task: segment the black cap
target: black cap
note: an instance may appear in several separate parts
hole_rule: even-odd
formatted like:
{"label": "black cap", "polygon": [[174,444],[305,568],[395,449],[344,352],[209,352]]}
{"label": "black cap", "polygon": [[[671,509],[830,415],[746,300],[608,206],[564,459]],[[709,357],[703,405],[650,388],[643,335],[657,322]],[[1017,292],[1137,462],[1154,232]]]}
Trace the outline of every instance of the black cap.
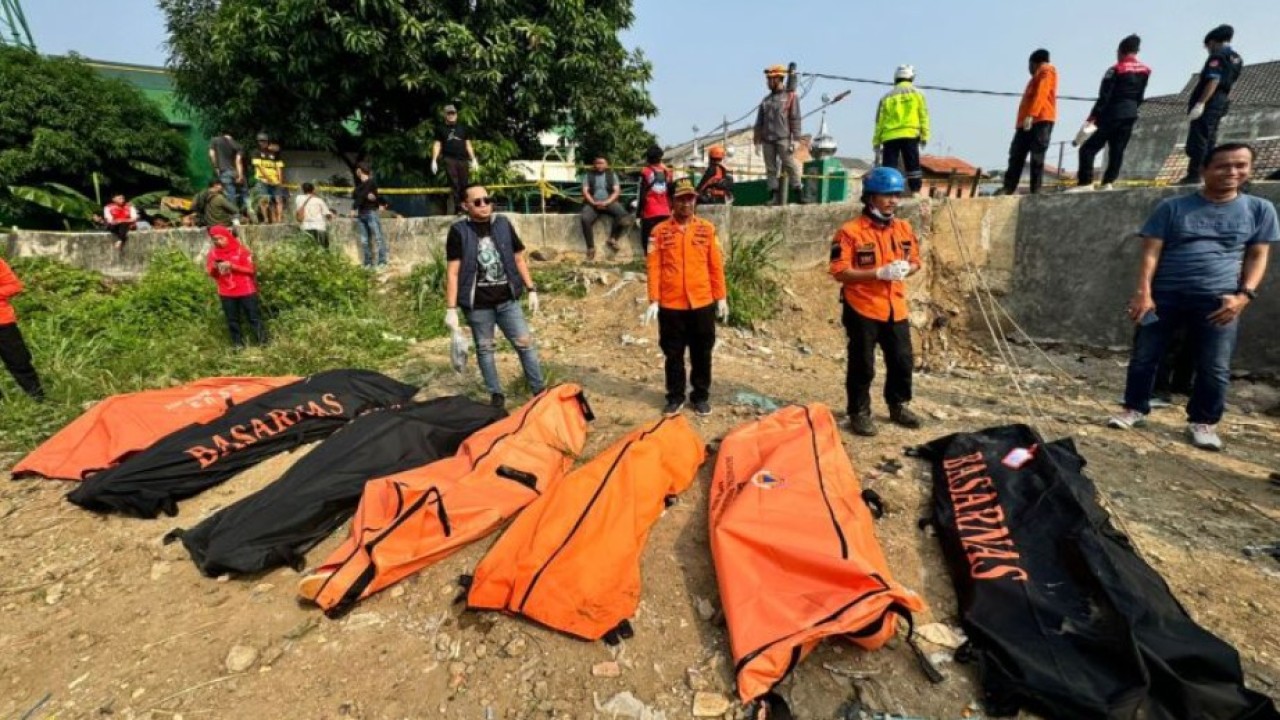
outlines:
{"label": "black cap", "polygon": [[1041,48],[1034,51],[1030,56],[1030,62],[1035,63],[1046,63],[1050,61],[1050,52],[1046,49]]}
{"label": "black cap", "polygon": [[1234,35],[1234,30],[1232,26],[1227,24],[1222,24],[1210,31],[1205,37],[1204,41],[1206,44],[1210,42],[1215,42],[1230,43]]}

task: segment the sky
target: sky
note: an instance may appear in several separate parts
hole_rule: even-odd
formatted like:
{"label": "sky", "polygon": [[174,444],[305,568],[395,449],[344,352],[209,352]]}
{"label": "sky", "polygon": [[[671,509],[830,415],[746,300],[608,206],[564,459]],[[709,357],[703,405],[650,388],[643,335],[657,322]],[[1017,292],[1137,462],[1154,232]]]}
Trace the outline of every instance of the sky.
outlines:
{"label": "sky", "polygon": [[[747,113],[765,93],[762,71],[766,65],[796,62],[800,71],[889,80],[897,64],[914,64],[920,84],[1020,92],[1028,80],[1027,57],[1038,46],[1049,49],[1060,76],[1060,95],[1093,96],[1122,36],[1136,32],[1144,38],[1141,58],[1154,69],[1147,96],[1176,93],[1205,60],[1202,41],[1206,32],[1224,21],[1236,27],[1234,46],[1249,63],[1280,59],[1280,45],[1271,34],[1280,29],[1280,3],[1275,0],[1235,0],[1217,5],[1187,0],[1078,0],[1056,3],[991,0],[965,3],[937,0],[872,4],[862,0],[825,1],[807,0],[634,0],[635,24],[621,36],[625,46],[641,48],[654,67],[649,90],[660,112],[645,123],[667,145],[689,140],[696,124],[702,132]],[[38,48],[49,55],[73,51],[95,59],[158,65],[166,59],[163,17],[153,0],[24,0],[23,5]],[[995,98],[927,92],[933,130],[929,153],[955,155],[987,169],[1005,166],[1018,98]],[[851,96],[829,109],[827,118],[841,155],[868,158],[876,104],[886,88],[818,80],[801,102],[805,113],[820,104],[820,95],[852,90]],[[1060,100],[1054,140],[1070,140],[1088,113],[1089,103]],[[806,119],[805,132],[816,132],[819,116]],[[1067,148],[1065,168],[1075,168],[1074,152]],[[1057,147],[1049,160],[1056,165]]]}

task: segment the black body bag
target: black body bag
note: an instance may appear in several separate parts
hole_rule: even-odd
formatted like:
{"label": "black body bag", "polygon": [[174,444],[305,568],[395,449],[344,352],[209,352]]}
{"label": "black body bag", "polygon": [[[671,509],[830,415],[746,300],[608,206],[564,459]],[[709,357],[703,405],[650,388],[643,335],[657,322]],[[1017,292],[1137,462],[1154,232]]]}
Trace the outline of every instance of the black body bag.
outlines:
{"label": "black body bag", "polygon": [[307,552],[344,522],[355,512],[366,482],[455,455],[462,442],[474,432],[506,416],[506,411],[462,397],[444,397],[367,414],[350,423],[303,457],[273,483],[206,518],[190,530],[175,530],[165,537],[167,543],[179,537],[200,570],[209,577],[229,573],[254,573],[285,565],[302,570]]}
{"label": "black body bag", "polygon": [[1244,687],[1239,657],[1232,647],[1196,624],[1177,601],[1160,575],[1136,554],[1127,537],[1117,530],[1097,501],[1095,486],[1083,473],[1085,462],[1069,439],[1047,443],[1027,425],[1012,425],[939,438],[917,450],[933,465],[933,518],[957,593],[960,617],[970,642],[956,657],[978,661],[988,714],[1010,716],[1022,708],[1050,718],[1077,720],[1276,720],[1280,717],[1270,699]]}
{"label": "black body bag", "polygon": [[375,372],[363,370],[334,370],[319,373],[263,394],[229,409],[222,417],[207,423],[191,425],[172,433],[120,464],[89,477],[67,496],[70,501],[92,511],[113,512],[152,519],[162,512],[171,516],[177,514],[177,502],[219,484],[238,473],[284,451],[326,437],[359,416],[372,410],[409,402],[418,389]]}

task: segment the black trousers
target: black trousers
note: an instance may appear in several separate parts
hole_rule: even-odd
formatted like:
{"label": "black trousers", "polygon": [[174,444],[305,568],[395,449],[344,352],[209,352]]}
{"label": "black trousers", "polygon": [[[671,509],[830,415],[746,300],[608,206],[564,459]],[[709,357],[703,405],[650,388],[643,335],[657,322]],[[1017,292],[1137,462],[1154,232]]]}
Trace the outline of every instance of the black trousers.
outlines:
{"label": "black trousers", "polygon": [[910,191],[917,194],[922,188],[923,173],[921,168],[919,138],[901,138],[893,140],[885,141],[882,146],[882,152],[881,165],[893,168],[898,168],[900,159]]}
{"label": "black trousers", "polygon": [[227,321],[230,338],[234,346],[241,347],[245,345],[240,322],[240,315],[244,314],[257,342],[261,345],[266,345],[267,337],[261,314],[259,298],[256,293],[251,295],[240,297],[220,297],[223,311]]}
{"label": "black trousers", "polygon": [[1008,166],[1004,179],[1004,188],[1009,194],[1016,190],[1029,154],[1030,193],[1037,193],[1042,186],[1045,155],[1049,148],[1054,122],[1038,122],[1033,124],[1030,130],[1017,129],[1010,147]]}
{"label": "black trousers", "polygon": [[1114,183],[1119,177],[1126,149],[1137,118],[1105,121],[1099,125],[1097,130],[1081,147],[1079,153],[1078,184],[1082,186],[1092,184],[1095,157],[1105,146],[1107,150],[1107,165],[1104,172],[1102,182],[1106,184]]}
{"label": "black trousers", "polygon": [[40,399],[44,398],[44,392],[37,372],[32,364],[32,356],[16,323],[0,324],[0,359],[23,391],[33,398]]}
{"label": "black trousers", "polygon": [[1185,146],[1185,151],[1189,161],[1187,174],[1189,178],[1198,179],[1205,159],[1209,156],[1215,147],[1219,125],[1229,108],[1229,103],[1224,103],[1218,106],[1207,106],[1202,116],[1190,124]]}
{"label": "black trousers", "polygon": [[668,402],[683,402],[686,398],[686,379],[684,357],[687,347],[690,359],[691,371],[687,379],[693,390],[687,398],[694,403],[708,400],[712,376],[712,351],[716,341],[715,304],[692,310],[672,310],[664,308],[659,308],[659,343],[665,359],[666,398]]}
{"label": "black trousers", "polygon": [[117,224],[108,225],[107,229],[109,233],[113,235],[119,242],[123,244],[127,242],[129,232],[130,232],[132,224],[130,223],[115,223]]}
{"label": "black trousers", "polygon": [[305,232],[308,235],[325,250],[329,250],[329,236],[327,230],[311,229],[306,229]]}
{"label": "black trousers", "polygon": [[469,182],[470,165],[468,160],[448,157],[443,157],[444,167],[455,203],[460,206],[465,196],[465,189]]}
{"label": "black trousers", "polygon": [[620,203],[615,202],[598,211],[593,205],[584,204],[580,217],[582,232],[587,249],[594,249],[594,225],[600,216],[609,217],[611,222],[610,233],[610,238],[615,240],[622,236],[629,224],[629,215]]}
{"label": "black trousers", "polygon": [[843,303],[842,322],[846,332],[848,357],[846,379],[847,409],[850,416],[870,413],[870,388],[875,375],[874,351],[878,345],[884,356],[886,368],[886,378],[884,386],[884,399],[889,406],[907,403],[912,399],[913,356],[909,324],[906,320],[888,321],[876,321],[860,315],[846,303]]}
{"label": "black trousers", "polygon": [[659,217],[642,218],[640,222],[640,232],[643,251],[647,256],[650,236],[653,228],[670,217],[668,216],[657,216]]}

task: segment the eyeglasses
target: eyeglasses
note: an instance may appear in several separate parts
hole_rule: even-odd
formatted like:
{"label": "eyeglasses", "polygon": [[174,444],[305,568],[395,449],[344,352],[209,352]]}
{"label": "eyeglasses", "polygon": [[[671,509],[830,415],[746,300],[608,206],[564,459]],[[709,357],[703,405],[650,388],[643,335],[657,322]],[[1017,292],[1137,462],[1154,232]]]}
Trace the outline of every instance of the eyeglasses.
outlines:
{"label": "eyeglasses", "polygon": [[478,207],[488,206],[492,204],[492,199],[489,197],[480,197],[478,198],[474,198],[469,201],[471,205]]}

